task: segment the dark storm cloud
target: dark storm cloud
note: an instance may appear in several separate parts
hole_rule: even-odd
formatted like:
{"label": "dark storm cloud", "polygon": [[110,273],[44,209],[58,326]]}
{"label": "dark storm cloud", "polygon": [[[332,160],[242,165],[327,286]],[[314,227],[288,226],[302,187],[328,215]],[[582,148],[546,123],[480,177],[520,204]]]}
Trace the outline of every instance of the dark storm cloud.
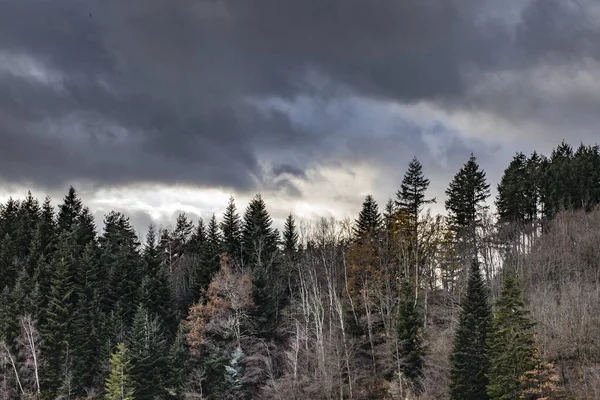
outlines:
{"label": "dark storm cloud", "polygon": [[[141,182],[173,182],[250,189],[264,181],[262,161],[273,162],[269,182],[280,182],[284,190],[300,196],[286,176],[304,177],[305,165],[336,148],[336,140],[327,131],[307,129],[292,123],[286,111],[257,107],[257,101],[270,98],[293,99],[300,94],[325,99],[348,94],[407,102],[426,100],[459,104],[467,89],[466,73],[527,65],[529,53],[535,56],[595,54],[591,45],[599,33],[584,10],[571,3],[554,0],[531,1],[522,14],[521,22],[503,20],[491,12],[498,3],[472,0],[383,0],[371,3],[363,0],[154,1],[22,1],[0,2],[0,176],[6,181],[26,181],[52,188],[73,180],[85,180],[98,184],[121,184]],[[293,161],[282,160],[280,154],[295,154]],[[573,32],[584,37],[577,42]]]}

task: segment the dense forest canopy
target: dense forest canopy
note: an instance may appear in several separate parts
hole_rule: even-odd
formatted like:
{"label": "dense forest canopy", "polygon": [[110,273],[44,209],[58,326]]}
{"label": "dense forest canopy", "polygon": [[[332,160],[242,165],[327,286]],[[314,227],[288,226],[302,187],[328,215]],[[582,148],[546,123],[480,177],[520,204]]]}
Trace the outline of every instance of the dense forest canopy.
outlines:
{"label": "dense forest canopy", "polygon": [[56,209],[49,198],[9,199],[0,209],[0,399],[403,399],[536,399],[599,398],[600,388],[600,215],[600,147],[561,143],[547,157],[537,153],[515,155],[497,186],[496,215],[489,213],[490,182],[473,154],[447,185],[445,204],[447,215],[432,215],[427,206],[441,200],[428,197],[426,170],[415,157],[411,162],[396,194],[381,210],[373,196],[367,195],[354,224],[325,218],[308,224],[289,215],[281,232],[274,228],[263,197],[256,195],[242,211],[231,197],[222,218],[191,221],[182,213],[171,230],[150,226],[145,237],[138,237],[126,215],[110,211],[99,226],[72,186]]}

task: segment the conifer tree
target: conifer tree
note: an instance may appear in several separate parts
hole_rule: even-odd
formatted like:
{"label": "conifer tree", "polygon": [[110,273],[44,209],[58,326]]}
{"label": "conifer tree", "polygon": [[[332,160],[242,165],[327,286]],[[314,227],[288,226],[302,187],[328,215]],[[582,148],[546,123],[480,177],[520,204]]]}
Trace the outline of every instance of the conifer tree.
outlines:
{"label": "conifer tree", "polygon": [[297,251],[299,238],[294,219],[292,215],[293,214],[289,214],[285,221],[283,233],[283,243],[284,253],[289,256],[293,255]]}
{"label": "conifer tree", "polygon": [[72,253],[74,240],[72,233],[64,232],[59,236],[59,247],[55,253],[52,265],[52,274],[50,291],[47,301],[47,307],[44,313],[45,325],[40,329],[44,342],[42,351],[45,356],[46,362],[44,370],[45,386],[51,393],[55,393],[62,384],[62,376],[67,360],[69,345],[71,341],[75,287],[74,280],[71,274],[75,260]]}
{"label": "conifer tree", "polygon": [[404,280],[401,289],[398,307],[397,327],[397,331],[399,346],[398,352],[400,357],[402,374],[411,382],[413,389],[417,392],[421,389],[420,381],[423,371],[424,365],[425,349],[423,343],[422,329],[424,316],[419,308],[413,295],[414,291],[409,280]]}
{"label": "conifer tree", "polygon": [[229,197],[229,202],[225,211],[220,227],[222,233],[223,243],[223,251],[227,253],[231,260],[239,260],[241,256],[241,220],[236,208],[235,202],[233,197]]}
{"label": "conifer tree", "polygon": [[71,186],[68,192],[63,201],[63,204],[59,205],[59,210],[57,223],[58,229],[62,232],[66,231],[70,231],[75,224],[82,211],[83,206],[81,201],[78,197],[75,188]]}
{"label": "conifer tree", "polygon": [[193,224],[187,217],[184,213],[180,213],[177,218],[176,225],[171,236],[173,241],[171,250],[174,254],[176,258],[180,258],[182,256],[187,252],[188,248],[192,235],[194,229]]}
{"label": "conifer tree", "polygon": [[277,252],[278,234],[272,227],[272,220],[268,213],[265,202],[259,193],[250,202],[246,210],[244,215],[242,235],[243,255],[243,260],[245,264],[254,268],[266,266],[273,262]]}
{"label": "conifer tree", "polygon": [[525,308],[519,283],[517,278],[507,273],[505,277],[501,295],[495,306],[490,333],[487,339],[489,367],[487,392],[491,400],[504,400],[520,398],[524,385],[523,378],[526,373],[535,367],[533,334],[532,329],[533,325],[528,316],[529,312]]}
{"label": "conifer tree", "polygon": [[142,265],[140,285],[138,296],[138,302],[147,310],[158,315],[168,331],[173,332],[176,327],[176,322],[173,314],[172,305],[172,296],[165,270],[161,267],[156,244],[156,235],[154,225],[150,225],[146,237],[146,242],[142,254]]}
{"label": "conifer tree", "polygon": [[190,239],[189,246],[190,252],[197,255],[201,257],[205,251],[207,240],[207,229],[203,219],[200,218],[197,225],[195,230]]}
{"label": "conifer tree", "polygon": [[187,375],[187,367],[186,362],[188,357],[185,344],[185,335],[180,326],[177,332],[174,340],[170,348],[168,358],[168,379],[167,388],[177,396],[181,396],[181,392],[186,381]]}
{"label": "conifer tree", "polygon": [[354,237],[357,242],[364,245],[368,244],[375,245],[382,227],[382,218],[378,208],[378,206],[372,195],[367,195],[364,201],[360,212],[358,218],[355,222],[354,233]]}
{"label": "conifer tree", "polygon": [[106,379],[105,384],[105,400],[134,400],[135,390],[130,376],[132,367],[129,352],[124,343],[119,343],[115,352],[110,357],[109,375]]}
{"label": "conifer tree", "polygon": [[29,191],[25,200],[21,202],[18,210],[15,237],[15,244],[17,251],[17,257],[21,260],[27,259],[30,248],[30,244],[33,238],[37,224],[40,219],[40,207],[38,202]]}
{"label": "conifer tree", "polygon": [[526,173],[524,193],[525,209],[525,221],[530,224],[534,223],[539,219],[540,193],[540,187],[541,165],[542,159],[535,150],[529,157],[526,162],[526,166],[525,173]]}
{"label": "conifer tree", "polygon": [[525,221],[527,210],[527,206],[526,189],[529,182],[527,182],[527,157],[522,153],[517,153],[506,169],[497,188],[498,193],[496,201],[496,206],[500,223],[515,223],[522,225]]}
{"label": "conifer tree", "polygon": [[168,364],[168,348],[166,339],[159,318],[151,315],[141,304],[137,309],[134,319],[128,347],[132,363],[132,367],[130,375],[135,391],[136,398],[143,399],[161,398],[164,397],[168,374],[167,368]]}
{"label": "conifer tree", "polygon": [[490,194],[490,186],[486,181],[486,175],[484,171],[480,169],[475,156],[471,154],[470,158],[454,177],[446,191],[448,198],[445,203],[449,216],[450,227],[460,242],[467,244],[470,248],[471,257],[477,255],[477,248],[476,229],[480,225],[481,221],[480,213],[488,208],[484,203]]}
{"label": "conifer tree", "polygon": [[100,261],[110,278],[109,285],[108,302],[109,310],[114,309],[118,318],[117,323],[123,327],[130,326],[135,310],[130,304],[136,304],[136,299],[141,281],[139,274],[141,267],[141,258],[138,252],[140,245],[137,237],[127,217],[120,213],[112,212],[106,215],[104,233],[99,239],[101,255]]}
{"label": "conifer tree", "polygon": [[198,275],[199,290],[203,290],[207,289],[215,273],[219,270],[220,262],[220,256],[222,252],[222,237],[218,227],[218,223],[215,215],[213,214],[209,222],[206,234],[206,243],[203,250],[202,268]]}
{"label": "conifer tree", "polygon": [[426,204],[435,203],[436,198],[426,199],[425,193],[430,183],[429,179],[425,178],[422,169],[422,165],[415,156],[411,161],[405,174],[400,189],[396,195],[396,207],[408,215],[411,222],[411,226],[415,234],[417,228],[419,215]]}
{"label": "conifer tree", "polygon": [[253,316],[260,336],[268,337],[274,333],[278,307],[277,300],[280,293],[277,293],[275,279],[279,276],[278,263],[278,232],[272,228],[272,221],[267,211],[265,203],[260,195],[256,195],[247,208],[244,215],[242,243],[243,247],[243,262],[252,269],[253,275],[252,279],[253,287],[253,300],[256,307]]}
{"label": "conifer tree", "polygon": [[450,359],[451,363],[450,380],[450,394],[452,400],[484,400],[488,398],[486,390],[488,382],[487,374],[489,369],[488,360],[486,356],[486,343],[490,329],[491,321],[491,308],[488,298],[488,291],[482,277],[478,262],[473,260],[465,294],[462,299],[458,326],[454,338],[453,350]]}

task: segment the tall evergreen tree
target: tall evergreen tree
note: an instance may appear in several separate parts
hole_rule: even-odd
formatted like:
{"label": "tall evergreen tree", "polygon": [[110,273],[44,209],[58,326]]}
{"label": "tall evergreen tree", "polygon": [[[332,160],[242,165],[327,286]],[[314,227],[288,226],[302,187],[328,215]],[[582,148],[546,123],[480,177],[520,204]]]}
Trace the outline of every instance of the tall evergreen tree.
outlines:
{"label": "tall evergreen tree", "polygon": [[455,334],[452,354],[450,358],[451,363],[450,380],[450,394],[452,400],[483,400],[488,399],[486,390],[488,383],[487,374],[489,370],[488,360],[486,354],[486,342],[489,334],[491,322],[491,308],[488,297],[488,290],[485,285],[477,260],[473,260],[466,291],[462,299],[458,326]]}
{"label": "tall evergreen tree", "polygon": [[50,292],[46,301],[47,307],[44,313],[45,326],[41,327],[41,331],[44,342],[43,353],[46,359],[44,371],[44,385],[51,394],[55,394],[62,384],[64,370],[69,362],[68,354],[72,333],[73,312],[76,300],[75,295],[76,288],[72,274],[75,258],[72,252],[75,240],[71,232],[63,232],[59,238],[59,246],[54,256],[52,264],[52,272]]}
{"label": "tall evergreen tree", "polygon": [[105,382],[105,400],[134,400],[135,391],[131,377],[131,372],[132,366],[129,352],[124,343],[119,343],[115,352],[111,355],[110,359],[109,374]]}
{"label": "tall evergreen tree", "polygon": [[253,275],[252,279],[253,287],[253,300],[256,307],[253,316],[255,320],[259,336],[270,337],[274,332],[278,308],[277,300],[280,294],[277,290],[276,280],[279,276],[278,243],[278,232],[272,228],[272,221],[267,211],[264,201],[260,195],[256,195],[249,204],[244,215],[242,243],[243,247],[243,262],[251,267]]}
{"label": "tall evergreen tree", "polygon": [[377,242],[382,226],[382,217],[379,211],[378,206],[372,195],[367,195],[364,201],[360,212],[358,218],[355,222],[354,233],[354,237],[357,242],[364,245],[367,244],[374,244]]}
{"label": "tall evergreen tree", "polygon": [[500,223],[515,223],[522,225],[526,219],[527,207],[526,189],[529,182],[527,182],[527,157],[522,153],[517,153],[505,171],[497,188],[498,192],[496,202],[496,206]]}
{"label": "tall evergreen tree", "polygon": [[425,194],[430,183],[429,179],[425,178],[422,169],[422,165],[415,156],[409,164],[408,169],[403,178],[400,190],[396,193],[396,207],[408,215],[411,222],[412,229],[416,232],[419,216],[425,204],[436,203],[436,198],[426,199]]}
{"label": "tall evergreen tree", "polygon": [[112,212],[106,215],[104,233],[99,239],[101,255],[100,261],[109,277],[108,309],[104,311],[116,310],[117,324],[123,329],[131,323],[135,310],[130,305],[135,303],[141,281],[140,273],[141,267],[141,258],[138,252],[140,244],[136,235],[130,224],[129,219],[119,212]]}
{"label": "tall evergreen tree", "polygon": [[413,294],[414,292],[410,280],[403,280],[398,306],[397,328],[397,332],[399,344],[399,354],[402,367],[401,370],[403,376],[407,378],[412,385],[415,391],[419,392],[421,388],[420,380],[422,376],[425,363],[424,359],[426,350],[423,344],[423,338],[422,331],[424,315],[418,306]]}
{"label": "tall evergreen tree", "polygon": [[78,218],[81,214],[83,206],[81,201],[77,195],[75,188],[71,186],[68,192],[63,201],[63,204],[59,205],[59,210],[57,223],[59,231],[70,231],[77,221]]}
{"label": "tall evergreen tree", "polygon": [[534,349],[534,343],[532,329],[533,325],[528,316],[529,312],[525,308],[519,282],[515,277],[507,273],[505,277],[501,295],[496,304],[489,336],[487,342],[488,348],[487,352],[489,361],[489,367],[487,392],[491,400],[500,400],[519,399],[524,388],[523,378],[525,373],[535,368]]}
{"label": "tall evergreen tree", "polygon": [[138,296],[138,302],[147,310],[156,314],[164,324],[168,331],[173,332],[176,327],[176,321],[174,317],[172,306],[173,301],[167,275],[165,271],[161,266],[158,254],[156,235],[154,225],[150,225],[146,237],[145,246],[142,253],[142,267],[140,279],[140,284]]}
{"label": "tall evergreen tree", "polygon": [[236,208],[235,202],[233,197],[229,197],[229,202],[225,211],[220,227],[222,233],[223,243],[223,251],[227,253],[231,260],[240,260],[241,256],[241,220]]}
{"label": "tall evergreen tree", "polygon": [[134,319],[128,347],[132,363],[132,367],[130,376],[135,390],[135,397],[141,399],[145,399],[164,398],[168,375],[168,345],[162,329],[162,325],[159,318],[150,314],[141,304],[137,309]]}
{"label": "tall evergreen tree", "polygon": [[470,158],[454,177],[446,191],[448,197],[445,203],[449,216],[450,227],[459,241],[466,244],[470,247],[471,256],[477,255],[477,241],[476,230],[481,222],[480,213],[488,208],[485,204],[485,200],[490,196],[490,186],[486,181],[486,175],[484,171],[480,169],[475,156],[471,154]]}
{"label": "tall evergreen tree", "polygon": [[285,221],[284,228],[282,235],[283,237],[283,245],[284,253],[289,256],[294,255],[298,248],[299,240],[299,235],[296,228],[295,221],[292,215],[293,214],[289,214]]}

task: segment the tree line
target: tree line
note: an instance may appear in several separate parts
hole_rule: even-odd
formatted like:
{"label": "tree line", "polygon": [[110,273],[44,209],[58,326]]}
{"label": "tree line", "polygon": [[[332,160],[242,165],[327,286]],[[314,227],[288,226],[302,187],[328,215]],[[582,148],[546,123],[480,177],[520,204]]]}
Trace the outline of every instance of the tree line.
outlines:
{"label": "tree line", "polygon": [[[10,199],[0,206],[0,398],[73,399],[345,399],[428,398],[483,399],[561,398],[569,393],[589,393],[595,356],[582,355],[595,331],[591,299],[586,297],[582,318],[590,323],[577,337],[549,329],[558,326],[552,299],[574,300],[572,284],[585,275],[586,285],[600,282],[591,265],[600,247],[585,235],[585,254],[565,242],[564,235],[585,234],[568,223],[568,213],[584,213],[579,222],[595,218],[600,200],[600,154],[598,146],[580,146],[576,151],[563,141],[549,156],[516,154],[499,182],[495,216],[489,212],[490,185],[473,154],[460,169],[446,188],[445,215],[432,215],[427,206],[437,201],[426,194],[430,183],[416,157],[410,163],[398,190],[381,211],[372,195],[366,195],[356,221],[323,218],[313,223],[299,222],[289,215],[281,232],[274,228],[263,197],[256,195],[241,214],[231,197],[222,217],[193,222],[180,213],[172,230],[150,226],[144,238],[139,238],[125,214],[108,212],[100,229],[72,186],[56,210],[48,197],[42,203],[29,193],[23,200]],[[573,267],[563,271],[558,256],[547,261],[549,242],[572,255]],[[572,343],[564,349],[555,347],[556,336]],[[575,384],[579,373],[587,377],[586,385]]]}

